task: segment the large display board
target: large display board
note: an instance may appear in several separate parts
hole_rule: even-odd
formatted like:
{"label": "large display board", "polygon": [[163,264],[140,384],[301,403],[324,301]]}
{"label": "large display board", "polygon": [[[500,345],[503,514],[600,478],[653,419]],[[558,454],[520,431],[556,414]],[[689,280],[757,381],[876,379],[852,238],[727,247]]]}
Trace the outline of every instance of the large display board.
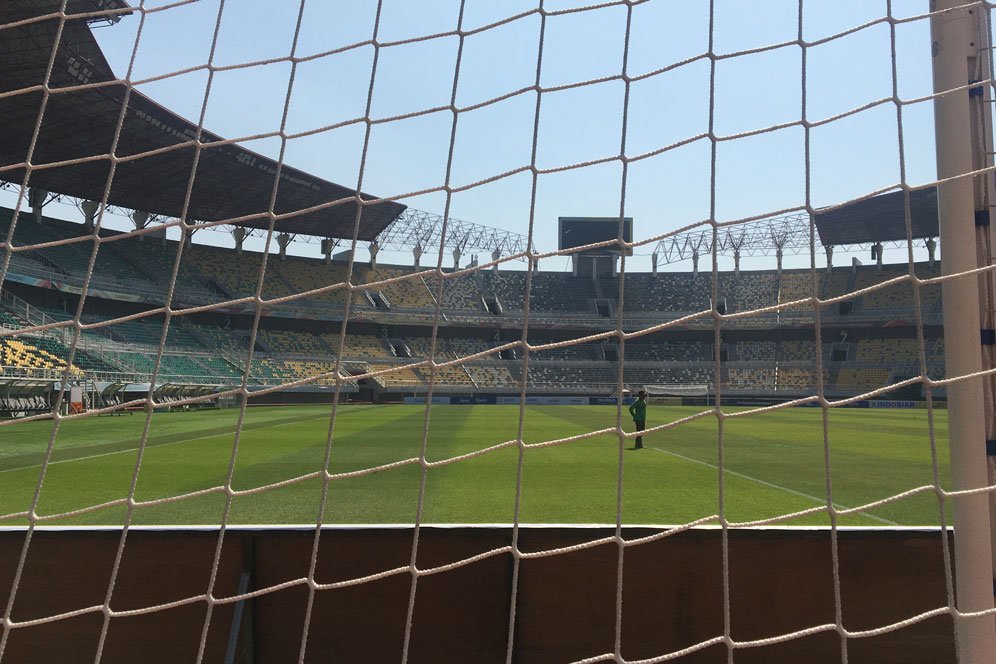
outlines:
{"label": "large display board", "polygon": [[[617,239],[619,235],[619,217],[560,217],[558,228],[559,249],[569,249],[603,241]],[[631,243],[633,236],[633,220],[630,216],[623,219],[623,240]],[[591,250],[591,253],[619,253],[618,246],[609,246]],[[631,255],[631,250],[626,253]]]}

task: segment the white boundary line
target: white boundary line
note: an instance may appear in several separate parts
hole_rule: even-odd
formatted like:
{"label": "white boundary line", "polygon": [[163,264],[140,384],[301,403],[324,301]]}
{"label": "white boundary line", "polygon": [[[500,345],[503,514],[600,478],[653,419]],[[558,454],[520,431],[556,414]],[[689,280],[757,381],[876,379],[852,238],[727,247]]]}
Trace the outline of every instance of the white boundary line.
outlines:
{"label": "white boundary line", "polygon": [[[825,504],[826,500],[820,497],[808,494],[725,468],[725,473],[771,488],[792,494],[818,503]],[[649,449],[690,462],[718,470],[719,466],[690,457],[674,452],[651,446]],[[890,526],[899,526],[899,523],[867,512],[857,512],[855,513]],[[835,503],[834,506],[840,509],[850,509],[845,506]]]}
{"label": "white boundary line", "polygon": [[[227,532],[315,532],[315,524],[233,524],[225,527]],[[214,524],[160,524],[129,526],[129,531],[158,532],[217,532],[221,526]],[[900,526],[840,526],[836,529],[841,532],[940,533],[940,526]],[[525,530],[616,530],[617,524],[581,523],[520,523],[518,527]],[[407,530],[415,528],[414,523],[358,523],[354,524],[322,524],[321,531]],[[36,525],[34,531],[95,533],[100,532],[121,532],[122,526],[117,525]],[[753,532],[757,531],[780,532],[826,532],[830,530],[830,526],[810,526],[768,525],[731,528],[730,532]],[[514,525],[510,523],[425,523],[420,528],[444,530],[456,529],[499,530],[511,529]],[[622,530],[653,530],[666,531],[684,527],[679,524],[624,524]],[[27,531],[30,526],[8,526],[0,526],[0,534],[13,532],[18,533]],[[703,531],[718,531],[722,529],[719,525],[707,524],[694,527],[688,530]]]}

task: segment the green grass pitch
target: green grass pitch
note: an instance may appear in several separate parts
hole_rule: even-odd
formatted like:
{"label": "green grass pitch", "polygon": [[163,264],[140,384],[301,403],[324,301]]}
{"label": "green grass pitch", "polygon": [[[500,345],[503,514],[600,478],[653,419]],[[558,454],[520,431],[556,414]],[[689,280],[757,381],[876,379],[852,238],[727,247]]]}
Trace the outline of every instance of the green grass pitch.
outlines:
{"label": "green grass pitch", "polygon": [[[795,408],[723,420],[725,457],[725,515],[731,522],[763,519],[823,505],[826,487],[822,413],[818,408]],[[622,453],[622,521],[629,524],[681,524],[719,513],[718,420],[713,414],[646,437],[647,449],[637,451],[629,438]],[[840,508],[851,508],[933,482],[927,411],[836,409],[829,413],[830,462],[834,501]],[[619,477],[619,441],[613,434],[526,450],[523,465],[520,521],[530,523],[616,523]],[[128,497],[145,415],[139,414],[63,421],[57,431],[52,459],[41,488],[36,514],[55,515]],[[163,499],[223,485],[230,467],[238,410],[154,414],[134,493],[137,501]],[[330,406],[248,408],[234,463],[233,488],[241,491],[299,477],[323,469]],[[451,464],[428,468],[425,481],[423,523],[511,523],[514,518],[518,449],[511,446]],[[361,470],[419,456],[426,408],[400,405],[343,405],[338,411],[331,450],[332,473]],[[326,523],[413,523],[416,517],[422,467],[413,463],[362,476],[336,478],[331,484],[324,517]],[[432,406],[428,425],[427,460],[440,461],[516,438],[519,410],[518,406]],[[53,426],[51,421],[7,423],[0,432],[0,526],[25,524],[22,514],[30,507]],[[322,481],[318,477],[232,498],[229,524],[315,524],[319,510]],[[524,437],[528,444],[615,426],[616,407],[530,406],[525,410]],[[132,524],[219,524],[226,506],[223,492],[136,507]],[[921,494],[841,519],[841,525],[938,525],[938,501],[932,493]],[[122,524],[126,507],[119,505],[44,521],[51,524]],[[948,487],[947,412],[935,412],[936,441],[942,485]],[[650,406],[648,425],[653,426],[708,410],[703,408]],[[826,512],[783,522],[788,525],[829,525]],[[624,412],[623,427],[633,428]]]}

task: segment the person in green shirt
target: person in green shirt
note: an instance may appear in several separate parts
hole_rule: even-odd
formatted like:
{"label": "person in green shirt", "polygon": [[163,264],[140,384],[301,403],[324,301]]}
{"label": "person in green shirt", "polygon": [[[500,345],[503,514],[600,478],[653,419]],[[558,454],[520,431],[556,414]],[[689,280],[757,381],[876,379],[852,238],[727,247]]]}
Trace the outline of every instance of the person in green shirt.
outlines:
{"label": "person in green shirt", "polygon": [[[629,412],[634,421],[637,432],[645,430],[646,416],[646,399],[647,393],[643,390],[638,391],[638,399],[629,406]],[[635,449],[643,449],[643,438],[642,435],[635,438]]]}

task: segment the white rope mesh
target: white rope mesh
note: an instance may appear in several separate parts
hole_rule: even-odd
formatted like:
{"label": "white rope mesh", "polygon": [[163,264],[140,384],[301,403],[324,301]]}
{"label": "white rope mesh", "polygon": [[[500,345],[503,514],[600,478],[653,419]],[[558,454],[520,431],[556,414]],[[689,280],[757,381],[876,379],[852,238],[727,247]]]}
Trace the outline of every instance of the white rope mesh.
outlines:
{"label": "white rope mesh", "polygon": [[[6,278],[17,255],[55,247],[92,244],[76,311],[70,318],[0,330],[0,338],[16,339],[63,331],[69,341],[62,383],[73,379],[73,362],[85,332],[162,316],[163,322],[146,395],[79,414],[61,414],[65,394],[60,390],[51,411],[0,422],[0,434],[27,422],[52,421],[48,441],[30,502],[0,515],[0,521],[28,523],[2,620],[1,661],[12,632],[90,614],[103,615],[95,659],[100,662],[112,618],[149,614],[191,604],[207,605],[197,659],[203,661],[215,607],[304,586],[308,596],[298,658],[305,662],[317,593],[408,575],[410,580],[402,661],[410,656],[420,578],[460,569],[497,556],[511,556],[513,564],[506,661],[514,661],[520,561],[561,556],[605,545],[617,546],[614,651],[592,654],[579,662],[665,662],[722,644],[731,663],[736,650],[763,647],[831,631],[839,637],[841,662],[849,662],[849,641],[891,633],[938,616],[951,616],[956,629],[963,620],[995,612],[964,612],[956,608],[950,546],[941,536],[947,604],[870,630],[848,630],[841,589],[838,533],[840,516],[873,516],[877,509],[923,495],[936,496],[940,528],[947,529],[946,505],[952,498],[996,492],[995,486],[955,491],[942,486],[934,408],[935,391],[963,381],[996,377],[996,368],[938,379],[930,376],[922,301],[923,290],[965,275],[982,275],[991,291],[991,257],[977,270],[928,278],[916,275],[910,194],[953,180],[947,177],[916,185],[908,181],[904,109],[949,94],[966,94],[967,87],[904,100],[899,93],[897,27],[928,21],[932,13],[897,18],[891,0],[886,0],[886,15],[811,42],[804,39],[804,0],[799,0],[795,39],[726,53],[715,50],[716,2],[710,0],[707,51],[642,73],[630,73],[630,39],[636,7],[656,0],[604,2],[596,5],[551,10],[540,0],[537,7],[472,29],[464,29],[466,1],[460,1],[454,30],[391,41],[380,40],[383,1],[378,1],[370,38],[318,53],[297,53],[306,0],[299,1],[291,49],[286,56],[219,66],[213,63],[227,3],[219,1],[208,60],[202,65],[132,80],[146,18],[192,4],[193,0],[148,8],[144,0],[133,9],[138,25],[126,75],[117,81],[50,88],[56,52],[53,48],[43,85],[0,92],[0,101],[41,92],[41,104],[30,146],[22,162],[0,165],[0,173],[24,169],[10,228],[0,247],[0,280]],[[717,432],[716,511],[651,535],[626,538],[624,449],[636,432],[626,431],[622,400],[617,400],[614,425],[569,436],[532,442],[524,440],[532,355],[604,340],[619,343],[615,387],[620,395],[626,386],[623,360],[627,342],[695,323],[711,326],[713,405],[674,421],[648,427],[641,435],[660,433],[715,418]],[[620,165],[619,218],[626,218],[629,166],[701,141],[710,149],[709,216],[691,225],[627,242],[611,240],[569,250],[521,252],[470,268],[443,270],[447,223],[455,195],[524,173],[531,179],[527,246],[534,247],[540,177],[606,164]],[[189,232],[254,219],[268,222],[254,295],[183,307],[173,304],[186,243],[178,242],[162,305],[112,319],[84,322],[84,310],[101,245],[121,239],[100,235],[118,165],[191,148],[194,156],[180,217],[156,227]],[[820,293],[810,139],[813,130],[890,103],[896,109],[900,181],[832,206],[835,210],[892,190],[904,192],[908,273],[838,295]],[[681,317],[633,326],[626,315],[626,254],[621,255],[614,328],[547,343],[530,343],[535,271],[539,261],[600,247],[645,248],[694,228],[711,228],[710,307]],[[437,185],[366,200],[357,195],[290,212],[274,211],[288,143],[356,125],[365,131],[355,191],[363,191],[373,128],[438,113],[451,116],[444,179]],[[721,530],[723,632],[688,647],[639,661],[623,656],[623,585],[627,549],[668,538],[699,526],[716,526]],[[737,640],[732,615],[731,577],[739,573],[730,560],[730,531],[774,525],[814,514],[828,517],[834,604],[834,621],[760,639]],[[808,404],[821,408],[823,479],[822,505],[752,520],[728,519],[727,479],[738,474],[727,466],[726,422]],[[858,505],[842,506],[834,497],[832,410],[915,384],[924,386],[933,481]],[[607,434],[618,440],[614,533],[562,548],[521,551],[523,474],[531,451],[576,443]],[[113,599],[132,521],[139,510],[208,496],[224,496],[208,584],[203,593],[166,603],[125,610],[114,609]],[[339,482],[411,466],[420,470],[409,564],[350,579],[324,583],[317,574],[321,536]],[[513,448],[518,452],[510,543],[447,564],[420,568],[419,551],[429,472]],[[827,397],[822,316],[826,307],[905,284],[913,291],[918,375],[839,399]],[[218,595],[216,583],[234,500],[316,480],[321,485],[307,576],[243,593]],[[17,620],[18,593],[37,527],[115,507],[125,510],[104,603],[28,620]],[[781,403],[730,412],[723,409],[723,325],[761,315],[811,309],[815,339],[815,392]],[[720,257],[717,240],[722,232],[769,216],[796,212],[810,215],[809,296],[743,311],[720,313]],[[245,489],[233,486],[249,398],[319,383],[335,385],[321,469]],[[137,407],[144,408],[145,419],[127,494],[117,498],[53,513],[37,512],[62,423]],[[222,484],[153,499],[135,498],[155,412],[234,395],[241,401],[225,478]],[[432,397],[441,383],[440,372],[513,350],[521,352],[517,431],[514,439],[488,442],[474,451],[429,459]],[[415,368],[427,375],[419,452],[415,456],[347,471],[333,471],[337,420],[344,387],[358,380],[399,375]],[[239,386],[206,395],[157,402],[154,389],[162,372],[171,322],[240,305],[253,307],[243,374]],[[717,161],[720,144],[794,128],[804,135],[805,204],[729,220],[719,219]],[[424,280],[435,302],[421,320],[430,330],[427,357],[410,363],[345,375],[344,359],[355,294]],[[338,292],[345,294],[332,369],[249,391],[254,350],[262,319],[272,308]],[[438,347],[445,289],[457,280],[524,258],[526,262],[520,340],[497,343],[487,350],[449,357]],[[788,48],[798,48],[801,56],[801,105],[798,119],[726,135],[716,133],[716,70],[723,61]],[[263,295],[276,222],[302,214],[356,203],[345,280],[281,296]],[[363,211],[386,200],[404,200],[435,193],[445,198],[441,236],[434,266],[403,275],[366,281],[357,274],[355,259]],[[810,119],[807,103],[807,56],[813,48],[887,24],[891,50],[891,94],[828,117]],[[620,82],[624,91],[618,154],[549,167],[538,167],[541,107],[546,95],[611,82]],[[231,143],[279,138],[280,148],[267,211],[218,221],[198,222],[186,219],[202,153]],[[635,155],[626,151],[632,85],[698,62],[709,62],[709,124],[706,131]],[[92,232],[55,241],[15,243],[17,226],[28,223],[27,198],[33,172],[99,161],[109,162],[109,173]],[[618,7],[626,11],[621,71],[598,78],[550,86],[541,85],[547,23],[566,14],[593,13]],[[453,185],[459,119],[470,112],[529,94],[535,98],[529,162],[464,185]],[[216,73],[281,63],[291,65],[279,129],[215,142],[201,140],[212,84]],[[172,146],[124,156],[115,154],[134,87],[204,70],[207,79],[195,136]],[[301,64],[363,48],[373,48],[364,115],[295,133],[286,131],[297,69]],[[50,163],[34,163],[34,150],[52,96],[120,84],[125,92],[110,153]],[[450,38],[458,42],[448,104],[380,118],[372,113],[379,58],[386,49]],[[533,84],[468,106],[457,104],[464,45],[469,37],[535,17],[540,26]],[[68,20],[79,20],[63,0],[57,12],[0,26],[4,30],[45,21],[57,21],[56,45]],[[976,178],[988,202],[988,188],[981,184],[995,168],[985,167],[953,178]],[[992,71],[975,73],[976,85],[993,86]],[[965,5],[988,15],[994,5],[980,0]],[[122,12],[111,8],[88,15],[107,18]],[[141,237],[154,228],[125,232],[124,237]]]}

